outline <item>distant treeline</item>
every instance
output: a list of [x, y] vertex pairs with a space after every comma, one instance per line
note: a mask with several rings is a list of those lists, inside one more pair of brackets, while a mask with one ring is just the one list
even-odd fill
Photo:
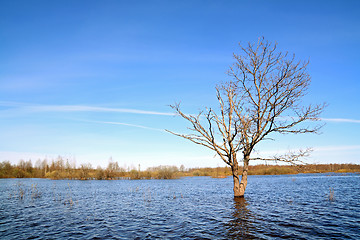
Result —
[[[164, 166], [152, 167], [140, 172], [140, 165], [138, 169], [120, 167], [118, 162], [109, 161], [107, 168], [98, 167], [94, 168], [89, 164], [82, 164], [78, 167], [60, 157], [51, 161], [45, 160], [37, 160], [34, 166], [31, 160], [25, 161], [21, 159], [17, 165], [13, 165], [8, 161], [0, 162], [0, 178], [39, 178], [62, 179], [78, 179], [82, 180], [95, 179], [101, 180], [118, 179], [171, 179], [189, 176], [209, 176], [217, 178], [223, 178], [231, 175], [231, 171], [229, 167], [206, 168], [192, 168], [186, 169], [183, 165], [179, 168], [175, 166]], [[295, 166], [277, 165], [255, 165], [249, 167], [249, 175], [274, 175], [287, 174], [310, 173], [318, 173], [335, 172], [339, 173], [354, 172], [360, 172], [360, 165], [356, 164], [310, 164], [306, 165]]]

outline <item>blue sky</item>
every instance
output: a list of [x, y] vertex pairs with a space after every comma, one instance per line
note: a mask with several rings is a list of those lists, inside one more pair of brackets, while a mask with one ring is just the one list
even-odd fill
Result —
[[359, 72], [360, 62], [360, 1], [155, 1], [15, 1], [0, 1], [0, 161], [9, 160], [16, 164], [19, 159], [32, 160], [61, 156], [76, 160], [77, 165], [88, 162], [95, 166], [106, 166], [110, 158], [125, 166], [139, 166], [143, 168], [160, 165], [184, 165], [188, 167], [220, 166], [224, 165], [211, 151], [166, 133], [163, 129], [186, 132], [187, 123], [172, 114], [172, 109], [167, 105], [181, 101], [184, 112], [195, 113], [203, 107], [216, 105], [214, 85], [227, 79], [226, 71], [233, 62], [232, 53], [239, 52], [238, 43], [252, 42], [263, 36], [268, 40], [278, 43], [279, 49], [293, 53], [301, 60], [310, 60], [309, 71], [312, 77], [312, 84], [304, 103], [326, 103], [330, 104], [322, 116], [326, 124], [321, 135], [281, 136], [274, 141], [264, 142], [256, 150], [264, 156], [298, 148], [311, 147], [315, 150], [307, 163], [360, 163], [360, 99], [359, 95], [360, 85]]

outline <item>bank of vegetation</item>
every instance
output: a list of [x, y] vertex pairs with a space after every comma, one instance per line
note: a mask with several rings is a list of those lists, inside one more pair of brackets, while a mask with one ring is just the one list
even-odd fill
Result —
[[[39, 178], [62, 179], [77, 179], [82, 180], [95, 179], [100, 180], [123, 179], [173, 179], [182, 177], [201, 176], [208, 176], [216, 178], [223, 178], [231, 175], [231, 169], [228, 167], [204, 168], [186, 168], [182, 165], [181, 167], [171, 166], [161, 166], [148, 168], [145, 170], [140, 170], [140, 165], [137, 169], [134, 167], [120, 167], [118, 162], [110, 161], [106, 168], [98, 167], [94, 168], [89, 164], [82, 164], [78, 167], [61, 157], [51, 160], [37, 160], [34, 165], [31, 160], [26, 161], [20, 160], [18, 164], [12, 164], [8, 161], [0, 162], [0, 178]], [[360, 172], [360, 164], [310, 164], [306, 165], [295, 166], [277, 165], [255, 165], [249, 167], [249, 175], [274, 175], [287, 174], [310, 173], [322, 173], [333, 172], [337, 173]]]

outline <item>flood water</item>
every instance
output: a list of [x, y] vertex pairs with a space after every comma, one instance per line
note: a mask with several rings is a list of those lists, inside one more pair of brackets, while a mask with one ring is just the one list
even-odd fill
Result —
[[[92, 181], [29, 179], [0, 179], [0, 239], [171, 239], [280, 239], [284, 238], [297, 239], [360, 239], [360, 174], [353, 174], [328, 176], [327, 174], [302, 174], [298, 175], [266, 176], [250, 176], [245, 199], [234, 201], [231, 178], [215, 179], [208, 177], [192, 177], [173, 180], [130, 180]], [[329, 193], [333, 188], [333, 195]]]

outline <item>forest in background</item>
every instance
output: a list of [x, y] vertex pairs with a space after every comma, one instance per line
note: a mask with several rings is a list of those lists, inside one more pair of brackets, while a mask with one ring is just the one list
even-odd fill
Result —
[[[180, 167], [174, 166], [165, 166], [151, 167], [144, 170], [140, 170], [140, 164], [137, 169], [134, 167], [120, 167], [118, 162], [109, 161], [107, 168], [100, 167], [94, 168], [89, 164], [81, 164], [79, 168], [69, 160], [58, 157], [57, 159], [47, 160], [37, 160], [34, 165], [31, 160], [25, 161], [21, 159], [17, 165], [12, 164], [8, 161], [0, 162], [0, 178], [38, 178], [61, 179], [69, 179], [88, 180], [95, 179], [100, 180], [123, 179], [174, 179], [182, 177], [195, 176], [208, 176], [216, 178], [223, 178], [231, 175], [231, 170], [229, 167], [203, 168], [185, 168], [182, 164]], [[249, 175], [274, 175], [287, 174], [310, 173], [320, 173], [335, 172], [337, 173], [360, 172], [360, 164], [312, 164], [291, 166], [287, 165], [271, 165], [264, 164], [260, 165], [254, 165], [249, 167]]]

